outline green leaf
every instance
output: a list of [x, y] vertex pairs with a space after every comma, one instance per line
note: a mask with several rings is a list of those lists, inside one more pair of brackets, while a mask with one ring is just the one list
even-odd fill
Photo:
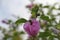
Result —
[[37, 5], [35, 5], [32, 9], [31, 11], [37, 13], [39, 9], [39, 6]]
[[22, 40], [20, 36], [19, 32], [18, 32], [15, 30], [12, 37], [12, 40]]
[[47, 40], [47, 38], [46, 37], [42, 37], [42, 40]]
[[36, 13], [34, 12], [32, 12], [32, 18], [36, 18]]
[[28, 22], [27, 21], [27, 20], [22, 18], [20, 19], [18, 19], [15, 23], [18, 25], [22, 23]]
[[44, 4], [40, 4], [39, 7], [42, 7], [43, 5]]
[[25, 34], [22, 30], [19, 34]]
[[47, 5], [42, 8], [49, 8], [51, 6]]
[[46, 32], [48, 31], [44, 32], [40, 32], [38, 37], [47, 37], [51, 35], [50, 32]]
[[49, 36], [49, 39], [47, 40], [54, 40], [54, 37], [53, 36]]
[[49, 17], [47, 16], [41, 15], [41, 17], [40, 18], [44, 20], [50, 21]]
[[40, 8], [39, 11], [40, 11], [40, 15], [44, 15], [44, 13], [43, 8]]
[[4, 34], [4, 36], [3, 40], [6, 40], [11, 37], [10, 35], [6, 34]]
[[58, 24], [57, 23], [56, 28], [60, 30], [60, 24]]
[[31, 9], [32, 18], [36, 18], [37, 17], [36, 14], [38, 13], [39, 7], [40, 6], [36, 5], [32, 8], [32, 11]]

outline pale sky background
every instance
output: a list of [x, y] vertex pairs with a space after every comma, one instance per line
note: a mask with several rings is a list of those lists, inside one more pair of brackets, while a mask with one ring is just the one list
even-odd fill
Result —
[[[0, 0], [0, 25], [5, 27], [6, 28], [8, 27], [6, 25], [1, 23], [1, 20], [4, 19], [10, 19], [15, 20], [14, 16], [13, 18], [12, 15], [14, 15], [24, 18], [29, 19], [30, 15], [29, 10], [28, 12], [28, 8], [27, 10], [25, 6], [29, 4], [30, 4], [29, 0]], [[45, 5], [48, 4], [52, 5], [52, 4], [56, 3], [56, 2], [60, 4], [60, 0], [35, 0], [34, 3], [41, 3]], [[60, 11], [59, 10], [59, 12], [60, 12]], [[55, 11], [55, 13], [56, 13], [56, 12]]]
[[[14, 21], [15, 18], [11, 16], [14, 15], [28, 19], [29, 19], [30, 15], [28, 10], [27, 10], [25, 6], [31, 3], [30, 2], [29, 0], [0, 0], [0, 25], [2, 25], [1, 20], [3, 19], [7, 19], [5, 18], [9, 19], [13, 19]], [[60, 0], [35, 0], [34, 3], [41, 3], [45, 5], [48, 4], [52, 5], [52, 4], [56, 3], [56, 2], [60, 4]]]

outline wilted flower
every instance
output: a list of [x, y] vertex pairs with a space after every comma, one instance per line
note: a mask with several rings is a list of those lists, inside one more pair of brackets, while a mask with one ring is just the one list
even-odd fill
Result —
[[51, 29], [53, 33], [58, 34], [60, 33], [60, 31], [58, 29], [54, 28]]
[[30, 9], [33, 7], [33, 4], [31, 4], [29, 5], [25, 6]]
[[31, 36], [36, 36], [39, 31], [40, 27], [40, 25], [39, 21], [38, 21], [35, 19], [31, 19], [31, 20], [25, 23], [24, 26], [24, 30]]
[[2, 23], [9, 24], [9, 21], [7, 20], [2, 20]]

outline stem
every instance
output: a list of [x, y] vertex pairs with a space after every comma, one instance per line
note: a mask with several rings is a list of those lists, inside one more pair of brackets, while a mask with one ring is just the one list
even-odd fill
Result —
[[47, 40], [45, 36], [44, 38], [41, 39], [43, 40]]
[[31, 39], [34, 40], [34, 39], [35, 38]]
[[29, 38], [27, 39], [29, 40], [40, 40], [36, 37], [31, 37]]

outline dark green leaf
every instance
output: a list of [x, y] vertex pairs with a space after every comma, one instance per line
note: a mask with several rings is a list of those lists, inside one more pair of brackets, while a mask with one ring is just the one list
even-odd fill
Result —
[[42, 7], [43, 4], [40, 4], [39, 7]]
[[49, 8], [51, 6], [47, 5], [42, 8]]
[[47, 40], [54, 40], [53, 36], [49, 36], [49, 39]]
[[47, 37], [51, 35], [50, 32], [40, 32], [38, 37]]
[[40, 18], [44, 20], [50, 21], [49, 17], [47, 16], [41, 15], [41, 17]]
[[24, 34], [23, 30], [22, 32], [21, 30], [20, 34]]
[[60, 30], [60, 24], [58, 24], [57, 23], [56, 28]]
[[18, 25], [22, 23], [28, 22], [27, 21], [27, 20], [22, 18], [20, 19], [18, 19], [15, 23]]
[[[39, 9], [39, 6], [38, 5], [36, 5], [32, 8], [32, 12], [35, 12], [36, 13], [38, 12]], [[33, 13], [32, 13], [33, 14]]]

